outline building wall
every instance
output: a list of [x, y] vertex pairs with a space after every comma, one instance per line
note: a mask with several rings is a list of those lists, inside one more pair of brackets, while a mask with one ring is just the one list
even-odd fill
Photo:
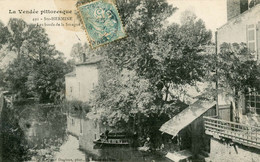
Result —
[[100, 138], [100, 134], [104, 132], [106, 132], [105, 131], [100, 122], [96, 119], [81, 119], [82, 125], [82, 132], [79, 138], [79, 145], [80, 149], [81, 149], [91, 154], [96, 156], [100, 156], [100, 150], [96, 149], [93, 149], [95, 144], [94, 145], [93, 141]]
[[78, 86], [76, 76], [67, 76], [65, 77], [66, 89], [66, 99], [70, 101], [73, 100], [77, 99], [79, 97]]
[[78, 84], [79, 94], [78, 100], [80, 100], [84, 102], [89, 101], [91, 92], [96, 85], [98, 85], [98, 69], [96, 64], [92, 64], [90, 65], [84, 65], [76, 66], [76, 75]]
[[211, 138], [211, 144], [210, 159], [215, 162], [236, 162], [234, 161], [241, 162], [255, 162], [259, 161], [260, 157], [260, 150], [248, 147], [241, 145], [230, 146], [230, 144], [229, 144], [213, 138]]
[[[260, 3], [252, 8], [237, 16], [228, 21], [227, 23], [218, 29], [218, 34], [217, 38], [218, 50], [220, 46], [223, 42], [230, 43], [239, 43], [243, 42], [248, 44], [249, 36], [249, 29], [250, 29], [254, 30], [255, 46], [255, 53], [252, 57], [260, 63]], [[235, 108], [234, 100], [232, 97], [228, 97], [225, 93], [223, 93], [218, 96], [218, 103], [220, 106], [228, 108], [232, 103], [233, 107], [230, 111], [230, 113], [234, 113], [233, 114], [230, 120], [236, 121], [237, 120], [233, 118], [239, 115], [239, 121], [243, 123], [251, 123], [254, 121], [248, 121], [252, 118], [246, 114], [245, 109], [245, 100], [242, 95], [240, 99], [238, 104], [238, 108]], [[226, 117], [222, 117], [225, 119], [230, 115], [224, 115], [228, 113], [224, 113], [222, 114]], [[228, 0], [230, 1], [226, 4], [230, 3], [234, 0]], [[226, 90], [230, 92], [232, 91], [230, 90]], [[237, 1], [238, 4], [240, 2], [238, 1]], [[236, 7], [234, 7], [235, 11]], [[228, 109], [224, 110], [228, 111]], [[232, 11], [227, 11], [230, 12]]]
[[68, 115], [67, 116], [67, 131], [78, 138], [80, 135], [80, 131], [81, 119], [79, 118]]
[[76, 75], [74, 76], [65, 76], [66, 90], [66, 99], [69, 100], [79, 100], [85, 102], [89, 101], [89, 100], [91, 97], [91, 91], [92, 91], [94, 87], [98, 85], [98, 73], [99, 73], [98, 69], [97, 64], [88, 64], [84, 65], [80, 65], [76, 66]]
[[199, 154], [202, 150], [205, 151], [209, 152], [210, 150], [210, 137], [205, 134], [205, 132], [204, 121], [203, 116], [216, 116], [216, 111], [215, 106], [208, 110], [186, 127], [180, 131], [178, 135], [180, 144], [180, 148], [181, 150], [186, 149], [188, 149], [195, 155]]
[[258, 25], [258, 24], [260, 21], [260, 5], [256, 5], [256, 6], [249, 10], [248, 10], [235, 18], [231, 19], [230, 21], [218, 29], [218, 35], [217, 39], [218, 47], [224, 42], [231, 43], [240, 43], [242, 42], [247, 43], [247, 26], [250, 25]]
[[203, 114], [193, 122], [191, 124], [192, 144], [191, 149], [193, 154], [197, 154], [201, 152], [199, 151], [205, 150], [203, 151], [208, 151], [210, 150], [209, 145], [210, 139], [205, 133], [204, 121], [203, 116], [214, 116], [216, 115], [216, 111], [215, 107], [214, 107], [210, 109]]

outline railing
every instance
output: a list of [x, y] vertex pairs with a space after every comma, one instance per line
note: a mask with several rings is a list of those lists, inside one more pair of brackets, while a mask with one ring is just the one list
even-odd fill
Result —
[[204, 116], [204, 122], [206, 134], [211, 135], [218, 138], [219, 137], [224, 137], [230, 139], [234, 142], [235, 142], [248, 146], [258, 148], [260, 149], [260, 127], [256, 127], [238, 123], [223, 120], [214, 118], [212, 117], [208, 117]]

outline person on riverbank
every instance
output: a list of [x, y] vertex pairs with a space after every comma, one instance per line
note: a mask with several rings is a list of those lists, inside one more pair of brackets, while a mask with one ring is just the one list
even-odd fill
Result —
[[104, 136], [105, 134], [105, 140], [108, 141], [108, 140], [109, 136], [108, 138], [109, 132], [109, 130], [106, 130]]

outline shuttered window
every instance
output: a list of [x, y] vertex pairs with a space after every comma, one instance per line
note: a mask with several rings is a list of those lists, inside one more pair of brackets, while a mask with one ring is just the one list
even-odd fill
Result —
[[258, 58], [258, 62], [260, 62], [260, 22], [258, 22], [256, 29], [256, 43], [257, 49], [256, 47]]
[[257, 53], [256, 52], [256, 28], [254, 24], [250, 25], [248, 25], [247, 28], [247, 42], [249, 51], [253, 54]]

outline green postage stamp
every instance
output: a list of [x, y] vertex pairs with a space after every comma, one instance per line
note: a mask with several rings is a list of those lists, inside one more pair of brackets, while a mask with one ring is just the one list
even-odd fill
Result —
[[79, 11], [84, 24], [88, 39], [93, 49], [94, 48], [103, 45], [126, 36], [119, 14], [115, 5], [112, 1], [104, 0], [98, 0], [79, 6], [78, 9]]

